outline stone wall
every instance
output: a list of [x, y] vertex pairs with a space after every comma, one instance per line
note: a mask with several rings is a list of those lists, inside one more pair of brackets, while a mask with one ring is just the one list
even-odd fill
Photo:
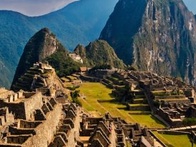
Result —
[[157, 109], [157, 114], [163, 119], [170, 125], [172, 126], [176, 126], [177, 127], [182, 125], [182, 121], [179, 117], [175, 119], [174, 117], [173, 120], [170, 116], [169, 112], [165, 111], [161, 108], [158, 110]]
[[25, 109], [23, 110], [25, 110], [26, 120], [30, 120], [33, 112], [34, 112], [34, 110], [41, 108], [43, 104], [42, 97], [42, 96], [41, 92], [37, 92], [37, 93], [33, 95], [29, 98], [25, 100], [24, 105]]
[[26, 119], [25, 113], [24, 109], [25, 110], [24, 102], [18, 102], [20, 103], [11, 102], [13, 103], [9, 102], [5, 102], [2, 100], [0, 100], [0, 108], [7, 107], [8, 107], [9, 111], [9, 113], [15, 114], [14, 115], [16, 120], [17, 119]]
[[34, 95], [35, 94], [37, 93], [33, 92], [23, 92], [23, 96], [26, 98], [28, 98]]
[[10, 144], [8, 143], [13, 144], [22, 144], [30, 137], [32, 136], [29, 134], [25, 135], [11, 135], [7, 137], [7, 143]]
[[43, 123], [41, 124], [35, 129], [36, 135], [35, 135], [27, 140], [22, 146], [23, 147], [48, 147], [48, 146], [52, 140], [54, 135], [56, 132], [56, 128], [58, 125], [59, 121], [61, 117], [61, 112], [62, 106], [60, 104], [56, 104], [54, 107], [53, 111], [48, 112], [46, 116], [47, 117], [47, 121], [43, 121]]
[[18, 135], [18, 136], [22, 134], [22, 135], [26, 135], [35, 134], [35, 133], [34, 129], [30, 128], [32, 129], [17, 128], [10, 126], [9, 127], [9, 133], [11, 133], [13, 135]]
[[14, 92], [12, 91], [10, 91], [4, 88], [0, 88], [0, 98], [3, 99], [7, 98], [8, 96], [14, 94]]
[[9, 125], [13, 123], [14, 123], [14, 115], [11, 113], [9, 113], [9, 110], [6, 106], [5, 108], [1, 108], [0, 111], [0, 121], [1, 119], [0, 125]]
[[[4, 100], [0, 100], [0, 108], [7, 107], [8, 107], [10, 113], [13, 113], [15, 117], [15, 119], [23, 119], [30, 120], [31, 118], [31, 116], [34, 110], [35, 110], [42, 107], [43, 103], [42, 99], [42, 95], [41, 92], [38, 92], [33, 95], [31, 93], [29, 96], [31, 95], [31, 97], [27, 98], [22, 98], [15, 101], [13, 101], [5, 102]], [[9, 99], [11, 98], [10, 96]]]
[[42, 121], [32, 121], [20, 120], [18, 123], [18, 128], [36, 128], [40, 123], [41, 125]]

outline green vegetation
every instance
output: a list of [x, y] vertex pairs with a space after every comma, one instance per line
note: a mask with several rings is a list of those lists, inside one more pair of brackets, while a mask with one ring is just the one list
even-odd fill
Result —
[[65, 51], [64, 49], [59, 49], [59, 50], [50, 56], [46, 58], [46, 59], [53, 68], [55, 68], [57, 75], [60, 77], [66, 76], [78, 71], [79, 71], [79, 63], [77, 63], [71, 59]]
[[78, 90], [74, 90], [76, 91], [72, 91], [71, 94], [72, 101], [82, 107], [82, 103], [78, 100], [79, 94], [80, 91]]
[[[139, 122], [142, 126], [146, 126], [150, 128], [157, 128], [155, 127], [159, 128], [163, 128], [164, 126], [160, 121], [155, 118], [150, 114], [134, 114], [132, 113], [130, 114], [133, 119], [137, 122]], [[140, 113], [144, 113], [146, 112], [142, 112]]]
[[186, 118], [183, 120], [183, 124], [186, 125], [196, 125], [196, 118]]
[[89, 72], [92, 71], [99, 69], [111, 69], [112, 68], [111, 65], [105, 64], [101, 64], [103, 65], [97, 65], [90, 69]]
[[87, 46], [85, 48], [82, 46], [78, 45], [76, 49], [75, 48], [75, 53], [79, 54], [83, 59], [84, 60], [86, 65], [92, 67], [96, 66], [95, 67], [95, 69], [101, 68], [102, 69], [110, 69], [113, 67], [117, 68], [121, 68], [121, 69], [125, 68], [125, 66], [122, 60], [119, 59], [114, 51], [114, 50], [106, 41], [102, 40], [97, 40], [93, 42], [92, 42]]
[[[160, 139], [169, 147], [189, 147], [189, 146], [191, 147], [192, 145], [190, 141], [190, 140], [187, 135], [175, 135], [161, 134], [157, 132], [152, 132]], [[196, 147], [195, 143], [194, 146], [195, 147]]]
[[136, 122], [140, 123], [144, 126], [147, 126], [153, 128], [163, 128], [164, 126], [149, 114], [144, 111], [144, 114], [141, 110], [141, 114], [138, 114], [134, 115], [130, 113], [133, 111], [128, 111], [126, 110], [126, 106], [123, 104], [115, 101], [115, 99], [111, 97], [111, 92], [113, 91], [100, 83], [96, 83], [84, 82], [79, 89], [80, 91], [81, 98], [78, 99], [81, 101], [81, 102], [84, 109], [94, 114], [95, 112], [99, 115], [102, 115], [108, 112], [113, 116], [115, 117], [119, 117], [123, 119], [128, 122], [132, 123], [136, 123]]
[[25, 44], [28, 40], [33, 34], [33, 30], [35, 31], [33, 26], [29, 24], [28, 18], [18, 13], [16, 13], [5, 11], [0, 11], [0, 38], [0, 71], [1, 69], [0, 84], [2, 86], [6, 86], [6, 88], [10, 88], [11, 83], [14, 75], [14, 72], [16, 68], [21, 55], [22, 51], [24, 48]]

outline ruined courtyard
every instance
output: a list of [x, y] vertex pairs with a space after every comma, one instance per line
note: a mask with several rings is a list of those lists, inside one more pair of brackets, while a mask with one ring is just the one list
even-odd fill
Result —
[[[27, 73], [20, 78], [19, 82], [14, 85], [14, 91], [8, 90], [4, 88], [0, 88], [0, 125], [1, 131], [0, 146], [4, 147], [70, 147], [74, 146], [83, 147], [110, 147], [139, 146], [143, 147], [156, 146], [167, 146], [154, 133], [155, 128], [151, 128], [137, 123], [130, 123], [124, 118], [113, 115], [109, 112], [100, 113], [98, 107], [94, 114], [75, 103], [73, 103], [70, 97], [70, 93], [77, 89], [84, 81], [99, 82], [112, 89], [112, 95], [114, 101], [122, 104], [120, 109], [129, 113], [129, 115], [143, 113], [152, 115], [164, 124], [166, 129], [162, 128], [156, 128], [156, 130], [164, 132], [185, 132], [189, 135], [195, 136], [194, 128], [187, 129], [182, 119], [195, 116], [195, 92], [193, 88], [176, 79], [172, 79], [168, 77], [162, 77], [152, 73], [144, 72], [117, 70], [105, 70], [97, 71], [96, 74], [92, 73], [88, 74], [83, 72], [61, 79], [57, 76], [54, 70], [50, 65], [42, 63], [37, 63], [27, 71]], [[78, 100], [85, 100], [85, 94], [79, 94]], [[97, 102], [104, 105], [105, 101], [98, 100]]]

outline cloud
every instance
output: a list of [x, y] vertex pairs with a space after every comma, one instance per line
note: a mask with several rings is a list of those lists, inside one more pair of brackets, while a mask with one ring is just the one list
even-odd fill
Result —
[[49, 13], [50, 12], [57, 10], [76, 0], [0, 0], [0, 9], [3, 10], [11, 10], [16, 11], [29, 16], [37, 16]]

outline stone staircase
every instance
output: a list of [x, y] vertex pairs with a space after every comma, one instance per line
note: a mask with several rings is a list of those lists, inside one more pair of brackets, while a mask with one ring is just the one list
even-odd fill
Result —
[[147, 101], [145, 96], [143, 92], [144, 91], [138, 90], [133, 91], [131, 93], [132, 97], [131, 100], [127, 100], [130, 102], [126, 105], [128, 105], [128, 110], [132, 111], [129, 113], [131, 114], [139, 114], [143, 113], [147, 114], [145, 113], [150, 113], [150, 108]]
[[127, 79], [120, 76], [122, 75], [119, 75], [115, 73], [116, 74], [109, 75], [111, 76], [106, 76], [101, 82], [109, 88], [112, 88], [112, 95], [118, 100], [122, 102], [123, 103], [127, 103], [128, 111], [129, 109], [130, 113], [138, 114], [145, 113], [149, 114], [150, 112], [150, 108], [148, 104], [147, 100], [143, 91], [138, 88], [134, 89], [136, 90], [131, 90], [130, 85], [132, 84], [130, 79]]
[[[42, 72], [42, 71], [33, 67], [31, 67], [24, 75], [19, 78], [17, 83], [13, 86], [15, 90], [19, 90], [22, 89], [27, 91], [31, 89], [31, 85], [33, 81], [34, 76], [36, 75], [40, 75]], [[44, 85], [41, 81], [37, 81], [35, 86], [38, 88], [38, 87], [42, 87]]]

